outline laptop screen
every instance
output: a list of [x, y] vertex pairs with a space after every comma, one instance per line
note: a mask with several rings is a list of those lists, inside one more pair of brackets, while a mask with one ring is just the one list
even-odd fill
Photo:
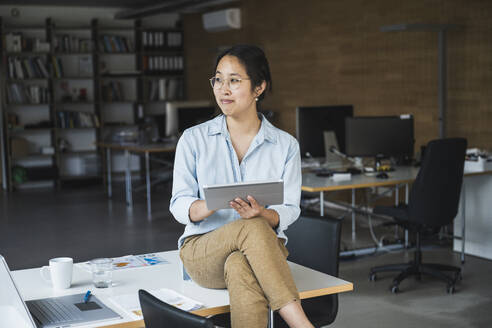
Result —
[[22, 299], [10, 273], [10, 271], [4, 258], [0, 254], [0, 284], [1, 288], [0, 297], [0, 317], [2, 320], [2, 327], [5, 323], [5, 327], [35, 328], [36, 326], [23, 300]]

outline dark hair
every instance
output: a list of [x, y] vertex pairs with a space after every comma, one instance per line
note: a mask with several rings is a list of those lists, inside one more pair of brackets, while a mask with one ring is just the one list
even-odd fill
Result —
[[258, 101], [263, 101], [266, 91], [272, 91], [272, 81], [268, 62], [263, 50], [256, 46], [252, 45], [237, 45], [225, 50], [218, 55], [213, 74], [215, 74], [220, 60], [225, 56], [235, 56], [243, 64], [250, 79], [251, 79], [252, 91], [257, 87], [261, 85], [264, 80], [266, 83], [266, 87], [263, 93], [258, 97]]

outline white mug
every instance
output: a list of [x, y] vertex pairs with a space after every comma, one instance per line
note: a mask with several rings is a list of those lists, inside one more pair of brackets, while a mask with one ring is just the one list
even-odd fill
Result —
[[49, 266], [43, 266], [40, 271], [42, 278], [46, 281], [52, 284], [55, 289], [65, 289], [70, 288], [72, 280], [73, 264], [73, 259], [68, 257], [61, 257], [57, 258], [49, 259]]

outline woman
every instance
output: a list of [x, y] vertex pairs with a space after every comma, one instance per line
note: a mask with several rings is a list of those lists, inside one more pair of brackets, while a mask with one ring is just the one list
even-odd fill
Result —
[[[255, 46], [239, 45], [226, 50], [218, 56], [213, 76], [210, 80], [217, 103], [223, 114], [209, 121], [186, 130], [181, 137], [177, 145], [174, 169], [173, 188], [170, 209], [175, 218], [186, 226], [184, 234], [179, 239], [180, 256], [187, 272], [196, 283], [206, 288], [227, 288], [230, 296], [231, 322], [233, 327], [266, 327], [268, 319], [268, 308], [278, 311], [290, 327], [313, 327], [305, 315], [300, 304], [299, 295], [290, 272], [286, 259], [288, 253], [284, 245], [287, 239], [283, 231], [298, 218], [301, 184], [300, 156], [298, 143], [292, 136], [274, 127], [261, 115], [257, 114], [257, 105], [264, 97], [265, 91], [271, 89], [271, 79], [268, 63], [262, 50]], [[284, 204], [264, 207], [249, 195], [247, 200], [236, 199], [230, 203], [231, 209], [213, 211], [208, 209], [203, 198], [203, 185], [223, 184], [266, 179], [284, 179]]]

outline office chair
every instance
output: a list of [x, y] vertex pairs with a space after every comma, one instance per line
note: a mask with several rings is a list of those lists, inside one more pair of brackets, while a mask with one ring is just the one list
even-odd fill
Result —
[[[466, 139], [460, 138], [450, 138], [432, 141], [428, 143], [421, 167], [415, 181], [412, 186], [408, 205], [400, 205], [396, 207], [376, 206], [372, 213], [385, 215], [393, 217], [396, 224], [415, 233], [416, 237], [414, 260], [408, 263], [380, 266], [371, 268], [369, 277], [370, 281], [376, 281], [376, 273], [388, 271], [400, 271], [399, 275], [395, 277], [390, 288], [393, 293], [398, 293], [401, 281], [408, 277], [415, 276], [419, 281], [422, 275], [428, 275], [447, 282], [447, 293], [453, 293], [455, 289], [455, 283], [461, 279], [461, 269], [457, 267], [439, 264], [422, 264], [421, 235], [426, 232], [436, 233], [441, 228], [451, 223], [457, 214], [463, 177], [464, 162], [467, 143]], [[443, 272], [447, 271], [454, 273], [453, 277]]]
[[[287, 248], [289, 252], [288, 260], [293, 262], [333, 276], [338, 276], [338, 270], [341, 227], [341, 221], [337, 219], [327, 216], [320, 217], [318, 213], [314, 213], [304, 212], [285, 232], [288, 238]], [[337, 294], [333, 294], [306, 299], [302, 300], [302, 306], [307, 316], [314, 325], [319, 327], [331, 324], [335, 320], [338, 310], [338, 298]], [[215, 324], [224, 327], [231, 327], [229, 314], [221, 314], [211, 317]], [[274, 313], [274, 327], [278, 328], [289, 327], [278, 313]]]
[[182, 310], [166, 303], [160, 300], [144, 290], [139, 290], [139, 298], [146, 328], [167, 328], [165, 327], [173, 328], [177, 327], [184, 328], [213, 328], [214, 326], [212, 322], [208, 319]]
[[[341, 220], [326, 215], [322, 217], [317, 213], [312, 213], [304, 212], [285, 232], [288, 238], [287, 248], [289, 252], [288, 260], [293, 262], [330, 275], [337, 277], [338, 275], [341, 228]], [[319, 327], [328, 325], [334, 322], [338, 311], [338, 294], [332, 294], [302, 300], [302, 306], [307, 316], [314, 326]], [[274, 328], [288, 328], [288, 326], [278, 313], [275, 313], [274, 320]]]

